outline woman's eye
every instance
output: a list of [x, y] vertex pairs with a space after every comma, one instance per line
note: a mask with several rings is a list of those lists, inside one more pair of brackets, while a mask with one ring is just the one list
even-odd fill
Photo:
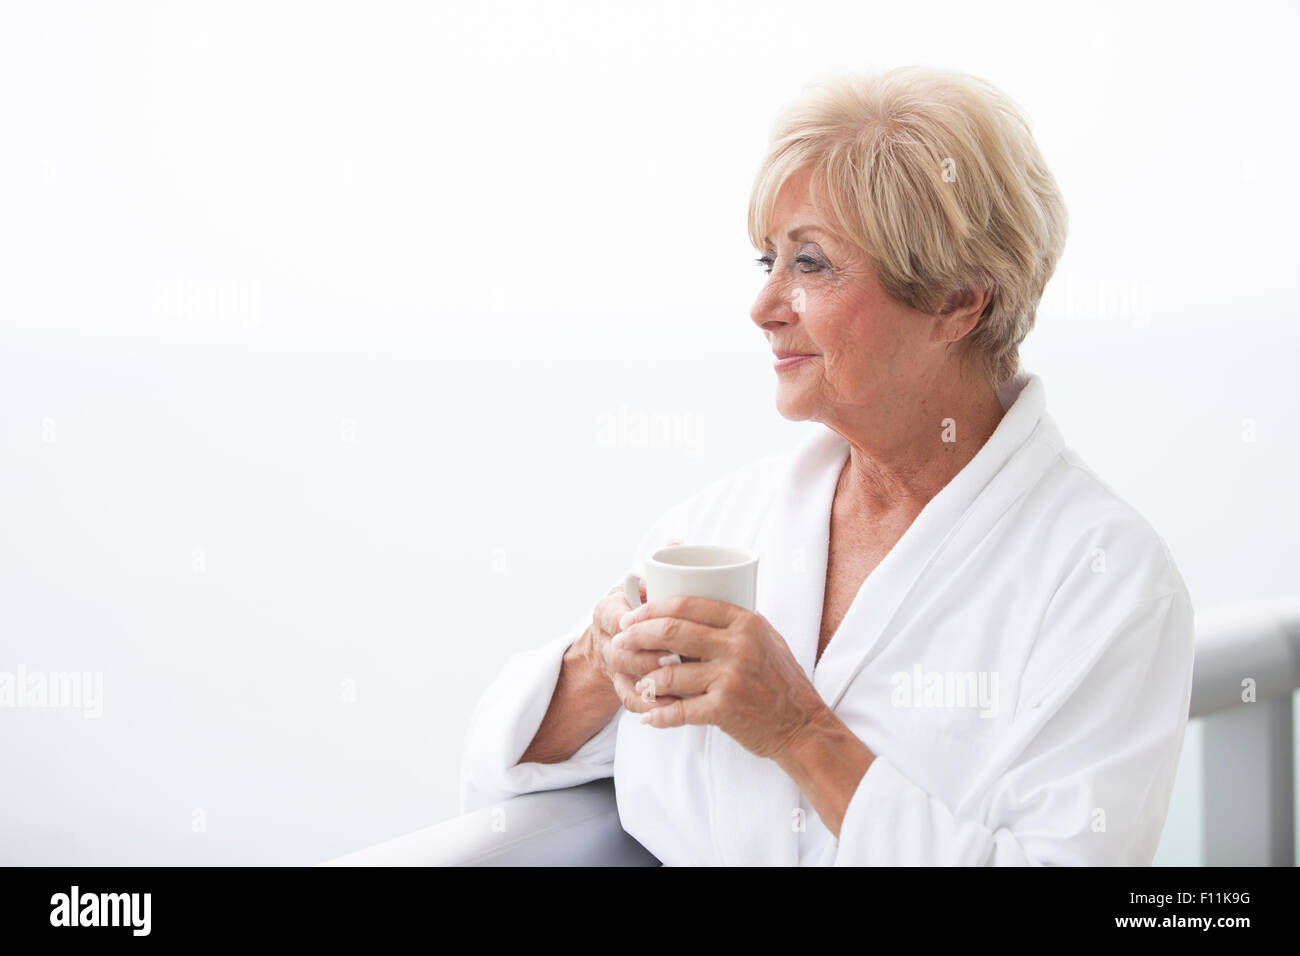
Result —
[[[798, 255], [794, 261], [802, 273], [814, 273], [826, 268], [825, 264], [808, 255]], [[770, 255], [765, 255], [754, 261], [764, 269], [765, 274], [770, 275], [773, 269], [775, 258]]]

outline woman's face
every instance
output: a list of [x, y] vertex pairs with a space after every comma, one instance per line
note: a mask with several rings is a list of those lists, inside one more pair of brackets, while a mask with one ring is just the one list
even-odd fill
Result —
[[864, 253], [831, 232], [812, 206], [809, 190], [810, 174], [805, 170], [791, 176], [778, 194], [769, 236], [761, 260], [769, 275], [751, 309], [751, 318], [765, 333], [773, 352], [806, 353], [806, 358], [777, 363], [777, 408], [786, 420], [819, 420], [838, 431], [865, 416], [878, 422], [892, 410], [914, 406], [943, 353], [930, 338], [936, 331], [936, 319], [891, 299], [880, 286]]

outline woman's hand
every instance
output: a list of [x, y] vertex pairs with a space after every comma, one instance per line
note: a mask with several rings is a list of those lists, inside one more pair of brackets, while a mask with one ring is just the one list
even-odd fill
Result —
[[649, 603], [622, 616], [622, 632], [611, 639], [611, 659], [622, 664], [645, 660], [642, 655], [674, 653], [683, 658], [699, 658], [698, 662], [668, 662], [643, 671], [643, 680], [633, 686], [638, 695], [631, 705], [620, 692], [625, 707], [643, 713], [642, 721], [661, 728], [693, 724], [714, 724], [759, 757], [780, 757], [825, 721], [830, 711], [781, 636], [763, 616], [725, 602], [704, 598], [679, 596]]
[[[641, 712], [637, 705], [654, 699], [638, 692], [635, 686], [642, 674], [659, 667], [659, 661], [666, 652], [617, 653], [610, 645], [611, 636], [619, 631], [619, 620], [630, 611], [622, 585], [614, 586], [595, 606], [586, 649], [588, 666], [611, 682], [617, 695], [625, 708]], [[647, 598], [645, 581], [640, 581], [640, 593], [643, 606]]]

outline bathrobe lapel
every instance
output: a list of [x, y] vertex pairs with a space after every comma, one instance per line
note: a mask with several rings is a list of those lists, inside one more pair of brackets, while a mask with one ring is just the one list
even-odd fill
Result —
[[[756, 610], [782, 635], [807, 675], [812, 674], [818, 640], [828, 553], [830, 506], [844, 454], [837, 434], [821, 427], [795, 451], [776, 488], [770, 511], [765, 516], [755, 544], [759, 556]], [[712, 786], [715, 851], [722, 865], [798, 865], [800, 796], [792, 779], [771, 759], [754, 756], [717, 727], [710, 726], [708, 744]]]
[[977, 455], [929, 502], [882, 561], [864, 581], [816, 669], [813, 682], [827, 703], [834, 709], [857, 673], [877, 655], [909, 617], [903, 610], [909, 598], [924, 600], [924, 582], [955, 574], [1006, 511], [1034, 483], [1060, 451], [1059, 431], [1045, 411], [1045, 397], [1041, 380], [1024, 372], [999, 393], [1007, 413]]
[[[899, 609], [923, 578], [958, 566], [1016, 498], [1025, 491], [1059, 451], [1058, 434], [1046, 411], [1041, 379], [1023, 372], [998, 394], [1007, 411], [994, 434], [961, 472], [930, 501], [883, 560], [864, 581], [819, 664], [816, 659], [826, 579], [832, 501], [840, 472], [849, 452], [847, 442], [828, 429], [820, 428], [796, 450], [780, 483], [755, 545], [760, 556], [756, 608], [782, 636], [822, 697], [834, 709], [856, 675], [889, 639]], [[772, 759], [755, 757], [718, 728], [710, 726], [707, 740], [715, 853], [723, 865], [796, 865], [799, 861], [800, 795], [794, 783]]]

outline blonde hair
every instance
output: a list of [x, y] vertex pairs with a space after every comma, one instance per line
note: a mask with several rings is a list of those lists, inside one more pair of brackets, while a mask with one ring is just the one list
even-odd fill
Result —
[[925, 313], [938, 314], [948, 296], [964, 289], [991, 289], [991, 300], [966, 340], [993, 384], [999, 387], [1019, 372], [1018, 347], [1033, 326], [1038, 304], [1064, 247], [1068, 221], [1063, 197], [1037, 146], [1023, 112], [1011, 99], [987, 81], [963, 73], [912, 66], [871, 74], [839, 74], [812, 85], [779, 115], [751, 194], [748, 223], [751, 240], [762, 251], [779, 189], [794, 172], [809, 168], [814, 202], [832, 227], [869, 256], [880, 284], [893, 298]]

